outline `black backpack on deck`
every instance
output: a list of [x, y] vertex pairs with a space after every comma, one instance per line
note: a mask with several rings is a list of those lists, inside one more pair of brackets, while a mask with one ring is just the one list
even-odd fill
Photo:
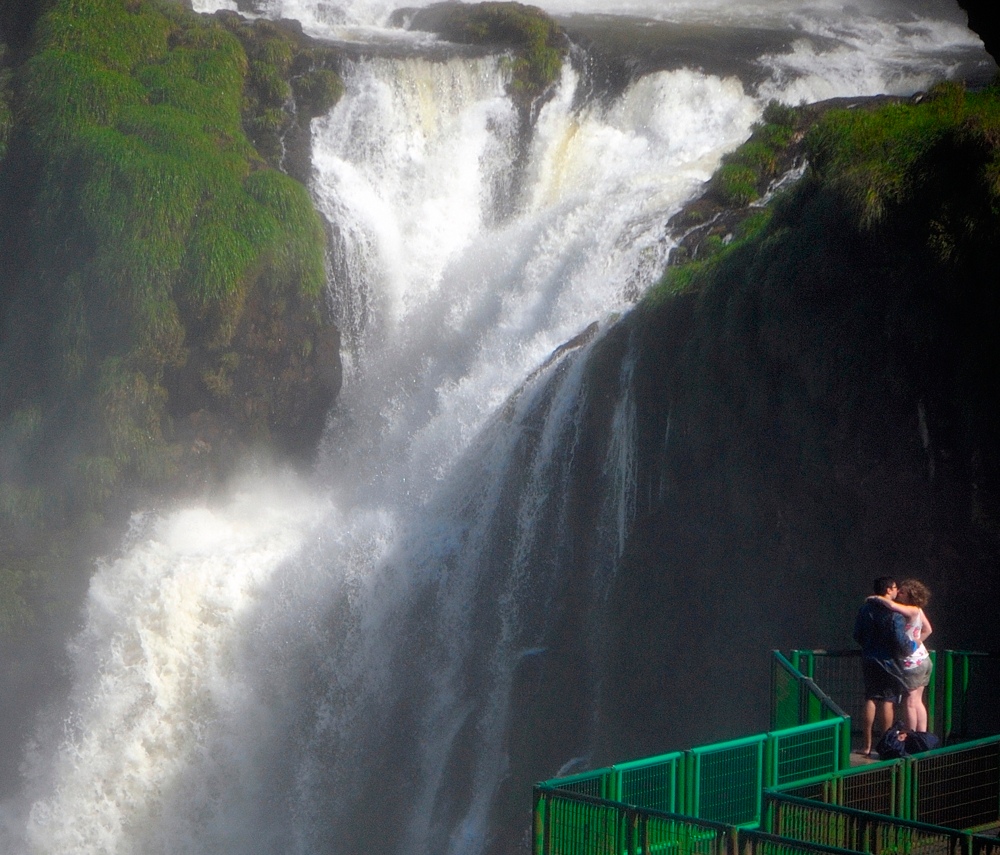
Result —
[[914, 731], [910, 731], [902, 724], [896, 723], [883, 734], [875, 749], [881, 760], [894, 759], [908, 756], [935, 748], [940, 745], [940, 740], [933, 733]]

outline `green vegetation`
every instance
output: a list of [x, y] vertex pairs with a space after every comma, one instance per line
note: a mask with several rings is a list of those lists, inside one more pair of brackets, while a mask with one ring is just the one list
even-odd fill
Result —
[[780, 175], [788, 165], [788, 158], [784, 156], [802, 128], [806, 115], [802, 112], [772, 101], [765, 109], [762, 120], [754, 126], [750, 139], [732, 154], [725, 157], [721, 167], [713, 177], [707, 194], [723, 206], [734, 207], [745, 206], [761, 196], [771, 181]]
[[761, 208], [739, 222], [734, 230], [731, 240], [725, 241], [720, 234], [711, 234], [700, 244], [698, 259], [668, 268], [660, 282], [649, 291], [643, 301], [647, 308], [658, 306], [671, 297], [699, 289], [716, 274], [721, 263], [726, 259], [739, 256], [740, 251], [758, 239], [766, 229], [771, 219], [771, 211], [767, 208]]
[[[278, 170], [283, 136], [331, 107], [343, 91], [328, 50], [312, 45], [298, 33], [266, 22], [249, 23], [235, 15], [199, 16], [168, 0], [56, 0], [36, 22], [31, 50], [8, 72], [0, 56], [0, 265], [0, 536], [21, 554], [35, 554], [42, 532], [73, 531], [81, 520], [95, 521], [138, 491], [157, 491], [187, 477], [192, 437], [191, 414], [242, 443], [283, 436], [287, 445], [303, 442], [310, 415], [287, 404], [296, 388], [319, 409], [315, 386], [335, 394], [335, 337], [323, 310], [326, 235], [305, 187]], [[13, 626], [30, 572], [11, 569], [1, 549], [3, 625]]]
[[[916, 101], [875, 101], [848, 109], [791, 108], [771, 103], [748, 141], [725, 159], [704, 194], [678, 221], [690, 227], [717, 215], [726, 207], [740, 208], [759, 197], [770, 183], [802, 153], [810, 169], [795, 194], [820, 194], [839, 210], [848, 213], [856, 229], [874, 232], [895, 211], [922, 212], [928, 220], [920, 224], [923, 248], [944, 262], [975, 232], [980, 235], [1000, 207], [1000, 95], [996, 89], [968, 93], [960, 84], [941, 84]], [[698, 245], [696, 258], [669, 269], [649, 298], [658, 302], [666, 295], [704, 288], [728, 255], [742, 256], [748, 242], [757, 242], [772, 219], [769, 211], [761, 210], [741, 219], [726, 241], [720, 230], [710, 231]], [[960, 179], [966, 190], [964, 196], [954, 199], [954, 179]], [[786, 211], [791, 203], [787, 198], [775, 207], [776, 212]], [[774, 228], [788, 228], [784, 217], [778, 217]], [[980, 195], [967, 193], [971, 181]]]
[[343, 94], [343, 84], [338, 75], [329, 67], [336, 59], [330, 49], [306, 43], [296, 31], [281, 23], [262, 20], [250, 22], [236, 16], [222, 16], [219, 22], [238, 38], [245, 49], [249, 64], [243, 107], [245, 129], [257, 150], [275, 169], [281, 166], [282, 155], [288, 144], [288, 135], [295, 125], [306, 126], [310, 120], [327, 113]]
[[411, 21], [412, 28], [435, 32], [455, 43], [509, 47], [515, 52], [511, 67], [513, 91], [530, 100], [541, 94], [558, 79], [567, 45], [564, 35], [556, 23], [539, 8], [514, 2], [484, 2], [479, 4], [447, 3], [435, 4], [415, 13]]
[[[1000, 125], [1000, 109], [996, 90], [968, 94], [959, 84], [940, 84], [919, 104], [893, 103], [875, 111], [839, 110], [826, 114], [806, 138], [808, 155], [817, 178], [826, 182], [852, 207], [862, 225], [871, 227], [884, 219], [890, 207], [899, 205], [912, 198], [929, 176], [926, 169], [937, 148], [947, 141], [960, 145], [971, 145], [982, 150], [994, 149]], [[997, 175], [996, 151], [984, 166], [988, 174]]]

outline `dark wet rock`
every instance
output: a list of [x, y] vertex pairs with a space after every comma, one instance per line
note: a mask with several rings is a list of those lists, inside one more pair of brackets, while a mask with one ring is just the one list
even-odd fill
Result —
[[1000, 62], [1000, 17], [994, 0], [958, 0], [958, 4], [967, 14], [969, 27], [979, 35], [983, 42], [986, 50], [994, 59]]

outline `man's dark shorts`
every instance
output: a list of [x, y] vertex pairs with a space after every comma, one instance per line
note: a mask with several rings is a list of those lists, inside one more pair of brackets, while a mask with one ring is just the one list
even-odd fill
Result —
[[876, 660], [862, 658], [862, 667], [865, 690], [865, 698], [869, 700], [882, 701], [900, 702], [903, 689], [898, 678], [888, 672]]

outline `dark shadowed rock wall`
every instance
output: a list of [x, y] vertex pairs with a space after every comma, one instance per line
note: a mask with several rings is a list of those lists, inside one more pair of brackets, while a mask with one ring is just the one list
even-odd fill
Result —
[[994, 58], [1000, 60], [1000, 17], [995, 3], [991, 0], [958, 0], [958, 5], [968, 14], [969, 27], [977, 33], [983, 41], [986, 49]]

